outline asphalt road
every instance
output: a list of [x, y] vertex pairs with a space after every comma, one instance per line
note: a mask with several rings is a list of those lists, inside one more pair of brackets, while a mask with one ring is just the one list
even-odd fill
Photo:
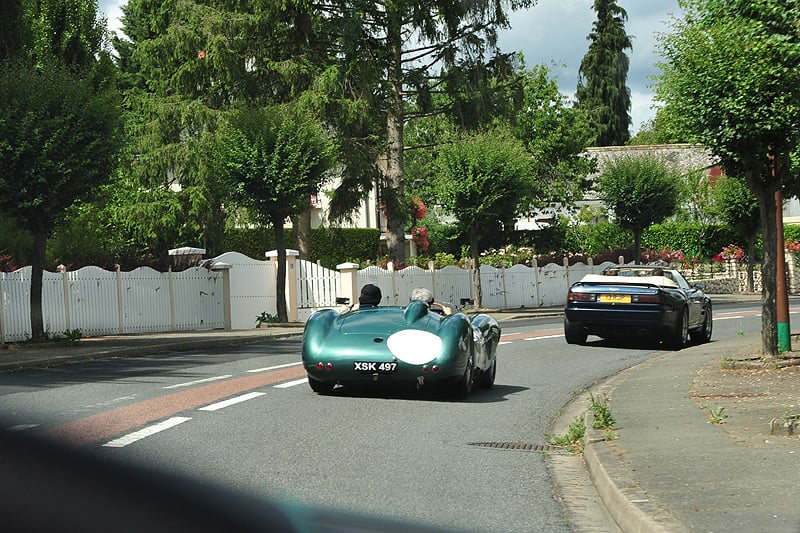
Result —
[[[562, 337], [560, 319], [504, 320], [496, 386], [488, 391], [477, 389], [467, 401], [457, 401], [446, 395], [401, 391], [342, 391], [322, 397], [310, 391], [299, 365], [299, 339], [276, 341], [212, 353], [189, 353], [87, 363], [0, 376], [0, 413], [17, 429], [45, 433], [110, 458], [212, 481], [239, 491], [327, 507], [396, 518], [465, 531], [506, 532], [561, 531], [587, 530], [561, 503], [554, 489], [547, 462], [547, 437], [554, 418], [576, 392], [623, 369], [663, 353], [657, 346], [615, 345], [590, 339], [588, 346], [568, 346]], [[740, 307], [716, 307], [715, 339], [760, 329], [760, 320]]]

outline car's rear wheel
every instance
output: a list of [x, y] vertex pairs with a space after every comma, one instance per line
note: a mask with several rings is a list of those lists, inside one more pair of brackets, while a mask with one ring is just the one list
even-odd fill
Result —
[[706, 343], [711, 341], [713, 328], [712, 305], [710, 302], [704, 311], [704, 319], [702, 327], [697, 330], [690, 332], [690, 335], [693, 342], [698, 343]]
[[567, 344], [577, 344], [581, 345], [585, 344], [588, 336], [586, 329], [581, 326], [573, 324], [566, 318], [564, 320], [564, 331]]
[[474, 361], [472, 353], [467, 357], [467, 364], [463, 377], [456, 383], [456, 395], [461, 398], [466, 398], [471, 394], [474, 377]]
[[491, 366], [482, 373], [478, 379], [477, 383], [481, 388], [488, 389], [492, 387], [495, 381], [497, 366], [497, 361], [496, 357], [493, 361]]
[[308, 381], [311, 389], [315, 392], [319, 394], [326, 394], [331, 392], [335, 386], [335, 383], [329, 382], [325, 382], [317, 380], [309, 376]]
[[669, 342], [672, 348], [679, 350], [687, 346], [689, 341], [688, 318], [688, 314], [685, 308], [679, 311], [678, 319], [676, 322], [675, 329], [672, 333]]

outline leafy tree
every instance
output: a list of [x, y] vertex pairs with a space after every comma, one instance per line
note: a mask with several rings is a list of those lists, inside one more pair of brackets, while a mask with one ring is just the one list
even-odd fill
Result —
[[589, 50], [580, 63], [578, 84], [576, 92], [577, 105], [588, 112], [597, 135], [595, 145], [600, 146], [610, 146], [623, 145], [629, 140], [630, 112], [631, 106], [630, 91], [626, 84], [629, 65], [629, 59], [624, 50], [632, 49], [631, 37], [625, 33], [626, 11], [617, 4], [616, 0], [594, 0], [593, 7], [597, 15], [592, 31], [587, 38], [590, 42]]
[[31, 299], [31, 331], [33, 339], [42, 339], [44, 335], [41, 295], [47, 238], [68, 207], [78, 200], [88, 197], [96, 187], [108, 179], [114, 167], [119, 138], [117, 134], [118, 112], [104, 95], [96, 96], [90, 81], [57, 64], [50, 64], [41, 70], [24, 63], [13, 63], [0, 69], [0, 213], [14, 218], [33, 235]]
[[732, 177], [723, 177], [718, 180], [713, 189], [712, 206], [712, 213], [723, 223], [735, 229], [748, 243], [748, 254], [749, 260], [747, 265], [748, 279], [748, 290], [752, 292], [754, 285], [753, 267], [755, 259], [755, 250], [757, 235], [760, 228], [760, 214], [758, 202], [743, 179]]
[[[381, 130], [365, 129], [363, 133], [372, 137], [367, 154], [373, 155], [372, 165], [381, 159], [379, 180], [381, 199], [387, 219], [387, 244], [390, 258], [401, 260], [405, 258], [404, 244], [405, 216], [403, 201], [405, 196], [404, 131], [406, 122], [418, 113], [429, 113], [435, 90], [443, 90], [449, 84], [464, 90], [466, 80], [475, 81], [459, 109], [471, 107], [480, 100], [481, 85], [479, 80], [494, 68], [485, 56], [496, 52], [497, 30], [508, 26], [507, 11], [527, 7], [533, 4], [532, 0], [490, 0], [482, 2], [464, 2], [457, 0], [401, 0], [390, 2], [375, 2], [364, 0], [350, 0], [339, 5], [324, 22], [328, 35], [336, 35], [335, 46], [328, 56], [339, 58], [339, 85], [353, 90], [355, 99], [368, 106], [368, 111], [382, 120]], [[348, 183], [337, 191], [337, 196], [353, 190], [366, 190], [370, 184], [362, 180], [355, 188]], [[349, 195], [350, 201], [334, 198], [337, 210], [354, 206], [355, 196]], [[433, 69], [449, 69], [449, 79]], [[411, 114], [408, 104], [413, 100], [416, 106]], [[453, 69], [458, 64], [461, 70]]]
[[632, 145], [641, 145], [674, 144], [692, 142], [691, 135], [685, 132], [680, 131], [680, 124], [673, 115], [669, 107], [659, 107], [654, 117], [643, 124], [639, 132], [626, 143]]
[[481, 307], [482, 298], [480, 279], [480, 241], [482, 236], [511, 227], [520, 211], [530, 206], [531, 198], [526, 192], [532, 190], [530, 156], [523, 144], [507, 132], [498, 129], [485, 133], [467, 134], [451, 144], [441, 147], [436, 163], [436, 170], [432, 180], [432, 193], [436, 202], [458, 221], [459, 226], [469, 237], [470, 251], [475, 271], [473, 282], [475, 306]]
[[0, 63], [6, 60], [18, 58], [20, 53], [26, 45], [25, 41], [27, 37], [25, 27], [22, 20], [23, 14], [23, 4], [22, 0], [7, 0], [3, 6], [3, 17], [0, 18]]
[[562, 206], [572, 206], [576, 200], [581, 200], [588, 185], [587, 176], [595, 170], [595, 161], [582, 155], [594, 139], [587, 113], [582, 109], [568, 106], [566, 97], [560, 93], [555, 79], [551, 78], [549, 70], [542, 64], [524, 73], [522, 85], [523, 96], [519, 111], [513, 115], [513, 134], [525, 144], [533, 159], [535, 181], [531, 193], [535, 203], [531, 207], [540, 207], [558, 204]]
[[30, 31], [31, 41], [30, 48], [26, 50], [28, 56], [40, 66], [54, 58], [68, 66], [82, 68], [95, 65], [97, 56], [103, 50], [106, 34], [106, 21], [98, 16], [97, 0], [23, 0], [24, 31]]
[[639, 263], [641, 256], [641, 239], [643, 231], [649, 226], [663, 220], [674, 213], [678, 205], [681, 178], [680, 174], [659, 157], [652, 154], [634, 156], [630, 155], [623, 156], [609, 163], [597, 179], [596, 186], [599, 196], [614, 215], [617, 222], [622, 228], [631, 230], [634, 236], [634, 262]]
[[668, 106], [684, 131], [688, 132], [720, 159], [728, 175], [744, 177], [760, 206], [763, 243], [762, 279], [763, 283], [762, 343], [765, 354], [776, 355], [778, 351], [777, 299], [777, 257], [779, 253], [777, 233], [777, 199], [785, 193], [796, 193], [799, 183], [789, 161], [800, 140], [800, 68], [800, 36], [797, 31], [800, 0], [734, 0], [723, 2], [683, 0], [684, 17], [673, 21], [674, 31], [661, 37], [660, 50], [665, 60], [656, 87], [657, 98]]
[[274, 230], [278, 257], [277, 284], [277, 311], [281, 322], [287, 322], [285, 291], [286, 271], [286, 246], [284, 228], [286, 218], [308, 209], [311, 195], [317, 193], [334, 161], [335, 147], [321, 125], [294, 108], [287, 106], [274, 106], [267, 108], [255, 108], [245, 107], [232, 113], [220, 132], [221, 166], [233, 183], [236, 199], [250, 210], [251, 215], [258, 221], [271, 225]]
[[309, 12], [300, 9], [295, 2], [232, 2], [225, 0], [130, 0], [123, 8], [123, 30], [130, 41], [118, 38], [114, 42], [118, 53], [127, 110], [128, 166], [123, 177], [129, 201], [123, 206], [122, 214], [135, 237], [161, 253], [178, 243], [194, 243], [212, 251], [221, 249], [225, 226], [230, 216], [230, 191], [214, 166], [214, 132], [223, 112], [233, 104], [269, 105], [295, 100], [314, 83], [320, 71], [309, 51]]

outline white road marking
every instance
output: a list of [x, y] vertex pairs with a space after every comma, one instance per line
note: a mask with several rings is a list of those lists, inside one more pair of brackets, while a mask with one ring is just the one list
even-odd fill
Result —
[[164, 389], [171, 389], [185, 387], [193, 386], [199, 384], [230, 378], [233, 376], [231, 375], [220, 375], [222, 376], [217, 376], [188, 382], [176, 384], [164, 387]]
[[204, 411], [214, 411], [236, 404], [261, 396], [266, 393], [260, 392], [253, 392], [246, 394], [218, 402], [198, 409]]
[[114, 447], [118, 448], [126, 446], [142, 439], [178, 425], [192, 419], [185, 417], [172, 417], [172, 418], [145, 428], [108, 442], [103, 445], [105, 447]]
[[307, 378], [303, 378], [279, 384], [274, 386], [276, 388], [287, 388], [298, 385], [304, 384], [308, 382], [308, 378], [306, 377]]
[[39, 424], [19, 424], [8, 428], [8, 431], [16, 432], [21, 431], [23, 431], [34, 428], [39, 427]]
[[565, 335], [561, 334], [558, 334], [554, 335], [550, 335], [535, 337], [525, 338], [521, 340], [530, 341], [546, 339], [563, 337]]
[[301, 365], [302, 361], [301, 362], [291, 363], [262, 368], [250, 370], [246, 371], [249, 373], [255, 373], [269, 371], [284, 368]]
[[735, 319], [744, 318], [744, 316], [742, 315], [738, 315], [734, 316], [730, 316], [718, 317], [714, 317], [714, 320], [720, 320]]
[[513, 342], [511, 341], [501, 341], [497, 344], [499, 345], [503, 345], [510, 344]]

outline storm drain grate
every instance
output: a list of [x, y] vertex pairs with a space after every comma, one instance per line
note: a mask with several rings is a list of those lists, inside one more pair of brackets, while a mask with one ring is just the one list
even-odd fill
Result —
[[474, 443], [469, 443], [470, 446], [485, 448], [489, 448], [526, 451], [547, 452], [563, 452], [564, 450], [559, 447], [548, 445], [525, 443], [503, 442], [476, 442]]

